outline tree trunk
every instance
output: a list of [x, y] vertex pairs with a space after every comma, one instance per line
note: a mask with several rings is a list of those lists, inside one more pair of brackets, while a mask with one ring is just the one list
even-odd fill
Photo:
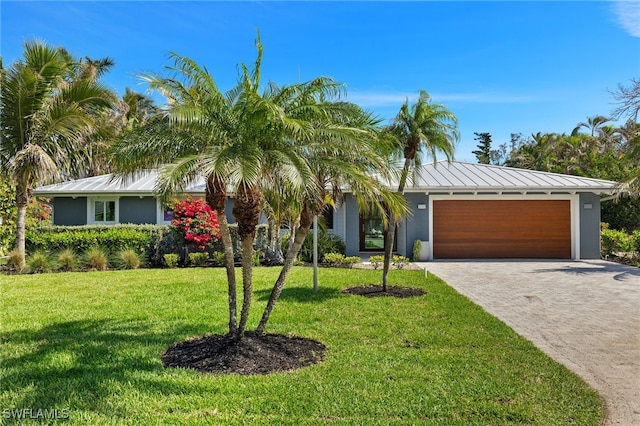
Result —
[[225, 255], [225, 264], [228, 286], [229, 326], [229, 334], [232, 335], [236, 333], [237, 329], [237, 292], [235, 271], [233, 245], [226, 215], [225, 207], [226, 203], [226, 184], [220, 179], [211, 174], [207, 179], [206, 193], [205, 198], [210, 207], [216, 211]]
[[224, 211], [221, 213], [217, 211], [220, 230], [225, 256], [225, 264], [228, 286], [229, 325], [229, 335], [237, 333], [237, 293], [233, 247], [227, 219]]
[[255, 187], [248, 187], [243, 185], [238, 188], [233, 209], [233, 214], [238, 224], [238, 233], [241, 241], [242, 249], [243, 300], [239, 325], [236, 334], [236, 339], [240, 340], [244, 335], [251, 305], [252, 293], [253, 245], [261, 210], [262, 195], [259, 189]]
[[[389, 214], [388, 222], [384, 234], [384, 252], [383, 275], [382, 283], [383, 291], [386, 292], [388, 287], [388, 275], [392, 258], [392, 254], [393, 244], [395, 236], [396, 226], [397, 223], [395, 217], [391, 214]], [[405, 158], [405, 161], [400, 179], [398, 189], [398, 193], [403, 193], [405, 188], [408, 175], [411, 164], [412, 158]], [[407, 150], [405, 148], [405, 154], [407, 154]]]
[[282, 292], [289, 273], [310, 229], [312, 224], [313, 212], [305, 206], [301, 214], [300, 223], [300, 227], [295, 235], [294, 240], [290, 242], [283, 267], [274, 285], [269, 299], [260, 322], [256, 330], [256, 334], [264, 334], [267, 322], [274, 307]]
[[22, 258], [23, 264], [26, 254], [25, 244], [26, 222], [26, 213], [29, 200], [29, 192], [26, 186], [22, 182], [18, 181], [16, 188], [16, 204], [17, 208], [16, 231], [15, 249], [18, 251]]
[[239, 325], [236, 334], [238, 340], [242, 338], [246, 329], [251, 306], [252, 296], [252, 279], [253, 257], [253, 246], [254, 238], [250, 236], [246, 236], [241, 240], [242, 248], [242, 267], [243, 289], [243, 301]]

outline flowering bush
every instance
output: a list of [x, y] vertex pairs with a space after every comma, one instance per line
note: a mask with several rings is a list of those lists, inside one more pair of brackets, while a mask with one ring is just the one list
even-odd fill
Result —
[[172, 226], [177, 233], [182, 237], [187, 245], [191, 245], [201, 251], [205, 250], [206, 245], [212, 240], [217, 240], [219, 236], [219, 225], [216, 213], [210, 207], [203, 199], [194, 199], [190, 197], [186, 199], [176, 201], [173, 208], [173, 215]]

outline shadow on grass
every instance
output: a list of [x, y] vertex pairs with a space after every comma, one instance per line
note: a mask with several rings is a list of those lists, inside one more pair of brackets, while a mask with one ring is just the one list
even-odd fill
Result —
[[[55, 323], [38, 329], [30, 328], [2, 333], [3, 354], [2, 365], [2, 385], [4, 405], [12, 405], [2, 409], [68, 409], [72, 417], [74, 409], [115, 414], [107, 401], [124, 388], [134, 387], [141, 392], [154, 391], [148, 387], [149, 375], [139, 375], [140, 372], [155, 372], [160, 375], [165, 370], [160, 357], [162, 352], [173, 342], [189, 336], [203, 334], [203, 326], [192, 325], [174, 326], [163, 324], [161, 330], [151, 329], [144, 318], [138, 323], [133, 320], [86, 320]], [[163, 392], [170, 393], [178, 390], [167, 388]]]
[[[320, 285], [317, 292], [313, 290], [311, 283], [310, 285], [304, 287], [298, 286], [296, 287], [286, 286], [281, 293], [279, 300], [284, 301], [288, 301], [304, 303], [320, 303], [326, 300], [342, 296], [339, 290], [334, 288], [327, 288]], [[254, 294], [258, 300], [267, 302], [271, 294], [271, 289], [256, 290]]]

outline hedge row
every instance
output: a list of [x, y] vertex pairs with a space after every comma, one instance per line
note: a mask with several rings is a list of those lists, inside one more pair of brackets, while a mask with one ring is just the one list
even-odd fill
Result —
[[[41, 250], [55, 252], [67, 249], [72, 249], [77, 252], [83, 252], [92, 247], [100, 247], [112, 253], [116, 253], [122, 250], [131, 249], [144, 255], [148, 263], [153, 266], [162, 266], [164, 254], [176, 253], [183, 257], [186, 252], [183, 242], [168, 225], [87, 225], [83, 226], [52, 226], [36, 228], [26, 232], [26, 249], [29, 254]], [[264, 252], [267, 247], [267, 225], [258, 225], [254, 246], [256, 250]], [[241, 248], [236, 225], [229, 225], [233, 244], [235, 257], [239, 260], [241, 253]], [[221, 239], [207, 245], [206, 251], [211, 254], [215, 252], [224, 252]]]
[[640, 231], [635, 231], [631, 234], [627, 234], [626, 232], [622, 231], [607, 229], [603, 229], [601, 232], [601, 250], [603, 256], [607, 256], [622, 253], [633, 253], [640, 254]]

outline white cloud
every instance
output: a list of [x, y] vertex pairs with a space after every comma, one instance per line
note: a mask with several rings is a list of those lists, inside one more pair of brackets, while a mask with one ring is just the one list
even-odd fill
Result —
[[[538, 102], [546, 100], [538, 96], [505, 94], [497, 93], [431, 93], [430, 95], [434, 102], [440, 103], [449, 102], [472, 103], [521, 103]], [[358, 104], [364, 107], [374, 107], [397, 106], [403, 103], [408, 99], [410, 103], [415, 102], [418, 98], [418, 93], [367, 92], [361, 92], [353, 90], [348, 92], [347, 100]]]
[[612, 6], [612, 10], [615, 15], [617, 23], [632, 36], [640, 38], [640, 1], [631, 0], [629, 1], [616, 1]]

